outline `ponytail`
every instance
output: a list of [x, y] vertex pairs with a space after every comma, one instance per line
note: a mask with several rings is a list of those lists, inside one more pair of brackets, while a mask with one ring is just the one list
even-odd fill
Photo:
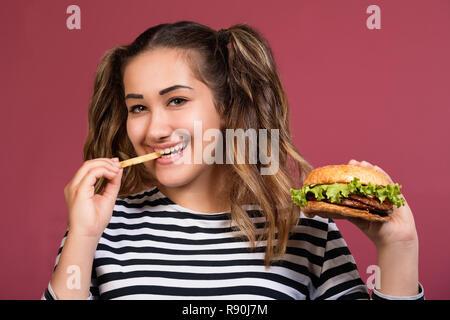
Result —
[[[261, 162], [256, 165], [246, 164], [232, 164], [233, 168], [239, 179], [235, 179], [230, 199], [232, 203], [232, 217], [247, 236], [253, 247], [254, 241], [267, 240], [265, 264], [269, 265], [271, 260], [282, 256], [285, 252], [289, 234], [292, 227], [298, 223], [299, 215], [299, 209], [291, 202], [290, 188], [308, 172], [313, 168], [300, 154], [292, 142], [289, 127], [288, 102], [280, 80], [270, 47], [265, 39], [253, 28], [244, 24], [239, 24], [228, 29], [230, 43], [226, 47], [228, 57], [227, 62], [228, 74], [229, 100], [226, 107], [227, 128], [256, 129], [267, 129], [268, 137], [267, 145], [269, 150], [271, 143], [279, 143], [279, 169], [276, 173], [269, 175], [260, 175]], [[245, 195], [252, 195], [252, 200], [259, 204], [266, 219], [264, 233], [256, 237], [256, 231], [249, 217], [240, 210], [240, 201]], [[270, 133], [272, 129], [278, 129], [278, 139], [274, 139]], [[247, 192], [238, 191], [245, 188]], [[262, 146], [258, 142], [258, 150]]]

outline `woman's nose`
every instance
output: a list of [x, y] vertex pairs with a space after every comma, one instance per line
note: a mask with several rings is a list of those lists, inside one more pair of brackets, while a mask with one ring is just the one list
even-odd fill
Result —
[[168, 116], [165, 112], [155, 112], [152, 116], [149, 124], [147, 130], [147, 135], [151, 141], [158, 141], [170, 137], [172, 133], [173, 129]]

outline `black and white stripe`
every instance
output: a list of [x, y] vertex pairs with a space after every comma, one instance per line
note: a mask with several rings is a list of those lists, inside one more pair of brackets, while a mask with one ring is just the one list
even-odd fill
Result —
[[[100, 240], [95, 254], [90, 299], [235, 299], [368, 299], [369, 295], [365, 285], [359, 276], [354, 260], [335, 224], [332, 220], [318, 217], [308, 218], [303, 215], [291, 236], [283, 259], [274, 262], [268, 270], [264, 265], [265, 240], [253, 250], [249, 249], [249, 242], [242, 238], [227, 213], [210, 214], [200, 213], [181, 207], [166, 197], [156, 187], [149, 190], [116, 201], [112, 217]], [[260, 233], [265, 223], [258, 206], [248, 205], [245, 209]], [[53, 299], [57, 298], [49, 285], [41, 299]], [[65, 233], [55, 262], [56, 266], [68, 232]]]

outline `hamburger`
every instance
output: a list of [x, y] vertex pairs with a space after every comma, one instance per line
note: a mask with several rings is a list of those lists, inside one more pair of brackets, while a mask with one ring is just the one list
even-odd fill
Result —
[[360, 218], [371, 221], [386, 221], [390, 219], [390, 215], [393, 211], [393, 205], [399, 207], [405, 204], [405, 199], [401, 197], [400, 189], [402, 186], [397, 183], [392, 184], [387, 176], [375, 169], [353, 165], [329, 165], [323, 167], [315, 168], [306, 176], [301, 189], [290, 189], [292, 201], [299, 206], [307, 217], [312, 217], [316, 215], [326, 218], [339, 219], [351, 217]]

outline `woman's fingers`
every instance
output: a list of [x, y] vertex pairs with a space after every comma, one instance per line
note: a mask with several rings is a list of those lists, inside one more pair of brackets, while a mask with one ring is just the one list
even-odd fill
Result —
[[85, 176], [87, 172], [93, 168], [102, 166], [106, 167], [114, 172], [118, 172], [119, 170], [120, 163], [108, 158], [99, 158], [97, 159], [87, 160], [83, 165], [76, 173], [74, 177], [70, 183], [74, 189], [75, 188], [76, 188], [80, 182]]
[[106, 197], [112, 198], [116, 198], [120, 189], [122, 176], [123, 174], [123, 170], [122, 167], [119, 171], [106, 185], [102, 195]]
[[77, 188], [77, 192], [82, 195], [84, 194], [87, 197], [93, 197], [95, 192], [95, 188], [94, 188], [96, 181], [102, 177], [109, 179], [107, 180], [112, 180], [118, 175], [120, 170], [118, 171], [114, 171], [102, 166], [103, 167], [99, 167], [91, 168], [81, 180]]

